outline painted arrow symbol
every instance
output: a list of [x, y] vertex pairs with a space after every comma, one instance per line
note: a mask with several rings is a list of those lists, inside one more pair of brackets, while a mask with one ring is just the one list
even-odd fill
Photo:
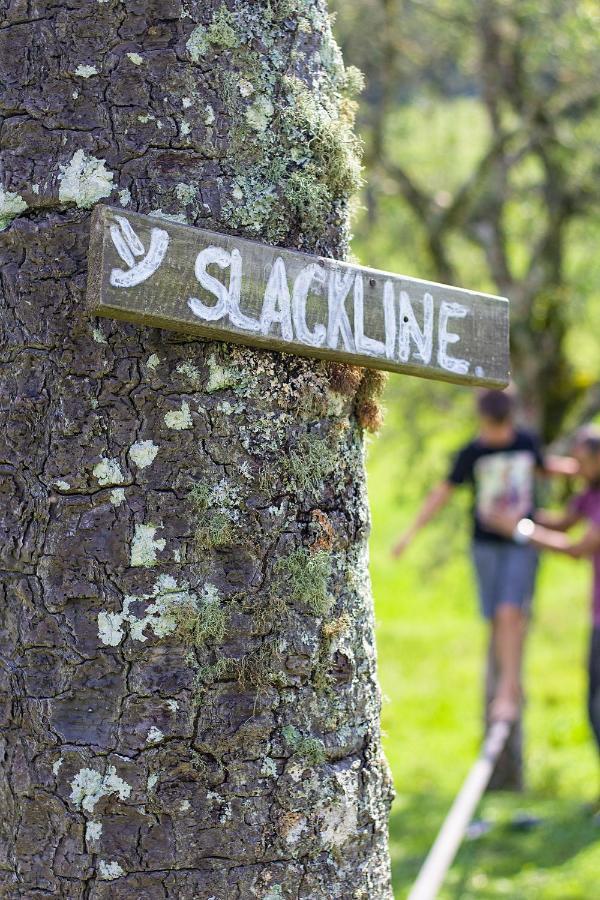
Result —
[[[160, 266], [164, 258], [169, 242], [169, 235], [165, 230], [152, 227], [148, 252], [145, 255], [145, 248], [125, 217], [114, 215], [119, 225], [111, 224], [110, 229], [111, 237], [116, 250], [122, 260], [129, 268], [125, 270], [116, 268], [112, 269], [110, 276], [110, 284], [116, 287], [132, 287], [146, 281]], [[141, 260], [136, 262], [135, 257], [144, 256]]]

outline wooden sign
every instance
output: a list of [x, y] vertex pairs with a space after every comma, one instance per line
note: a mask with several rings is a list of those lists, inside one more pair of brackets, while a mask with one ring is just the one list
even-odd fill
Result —
[[506, 299], [388, 273], [263, 244], [100, 205], [92, 215], [89, 263], [88, 296], [90, 313], [268, 349], [362, 365], [441, 380], [478, 385], [503, 386], [508, 382], [509, 305]]

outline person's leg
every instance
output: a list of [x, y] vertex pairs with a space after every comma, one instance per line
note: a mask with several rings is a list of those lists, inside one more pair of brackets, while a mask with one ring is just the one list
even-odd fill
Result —
[[493, 623], [493, 645], [499, 672], [497, 688], [490, 710], [491, 720], [515, 721], [518, 717], [522, 699], [521, 677], [524, 641], [527, 627], [527, 615], [517, 606], [511, 603], [502, 603], [497, 607]]
[[524, 646], [536, 577], [538, 558], [536, 551], [529, 547], [520, 547], [509, 544], [504, 547], [504, 558], [500, 571], [501, 583], [498, 590], [499, 601], [494, 611], [493, 630], [493, 645], [499, 672], [497, 689], [490, 708], [490, 719], [514, 721], [518, 718], [522, 700], [522, 666]]
[[473, 542], [472, 551], [472, 558], [476, 576], [480, 609], [482, 615], [487, 622], [492, 623], [496, 601], [497, 586], [499, 581], [501, 561], [496, 543], [483, 540], [478, 540]]
[[589, 658], [588, 712], [590, 724], [600, 753], [600, 627], [593, 627], [591, 635]]
[[514, 646], [513, 636], [514, 628], [511, 621], [518, 610], [514, 605], [501, 605], [506, 572], [508, 546], [502, 543], [489, 541], [475, 541], [473, 548], [473, 559], [476, 573], [481, 613], [490, 626], [490, 635], [497, 671], [501, 675], [496, 684], [491, 710], [499, 705], [500, 718], [507, 718], [506, 706], [510, 703], [509, 717], [514, 716], [515, 670], [520, 653], [519, 648]]

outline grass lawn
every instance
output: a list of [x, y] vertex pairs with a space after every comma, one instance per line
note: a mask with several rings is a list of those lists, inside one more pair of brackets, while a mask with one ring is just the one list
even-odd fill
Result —
[[[391, 816], [391, 843], [395, 897], [404, 898], [452, 800], [476, 756], [480, 739], [480, 694], [485, 632], [476, 612], [475, 597], [467, 556], [467, 497], [456, 497], [456, 503], [425, 531], [400, 562], [390, 560], [390, 544], [413, 513], [425, 489], [444, 471], [450, 451], [470, 432], [471, 391], [394, 376], [388, 390], [386, 427], [368, 448], [368, 467], [373, 526], [371, 543], [372, 575], [378, 625], [379, 672], [384, 696], [383, 721], [385, 748], [394, 776], [397, 794]], [[478, 814], [493, 823], [484, 837], [464, 843], [440, 896], [446, 898], [485, 898], [591, 900], [600, 897], [600, 827], [592, 824], [582, 807], [598, 790], [598, 769], [584, 711], [585, 672], [584, 665], [588, 618], [589, 571], [584, 563], [548, 558], [544, 561], [527, 659], [528, 704], [526, 717], [528, 791], [522, 795], [498, 794], [486, 797]], [[511, 827], [513, 818], [521, 812], [538, 816], [542, 823], [526, 833]]]

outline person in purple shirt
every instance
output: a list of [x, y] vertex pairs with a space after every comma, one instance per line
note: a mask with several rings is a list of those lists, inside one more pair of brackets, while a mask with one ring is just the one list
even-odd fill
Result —
[[[490, 526], [513, 538], [518, 543], [565, 554], [577, 559], [582, 558], [591, 560], [593, 567], [592, 620], [589, 657], [588, 715], [593, 733], [600, 753], [600, 426], [588, 426], [577, 433], [572, 453], [579, 465], [579, 472], [586, 484], [585, 489], [574, 498], [565, 512], [556, 514], [541, 510], [536, 512], [532, 518], [515, 519], [504, 515], [493, 515], [488, 521]], [[565, 533], [579, 522], [586, 522], [586, 527], [581, 537], [573, 540]]]

